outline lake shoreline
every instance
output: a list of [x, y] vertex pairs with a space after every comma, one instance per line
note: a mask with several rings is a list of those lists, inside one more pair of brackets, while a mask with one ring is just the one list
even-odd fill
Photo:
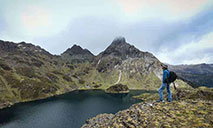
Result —
[[110, 94], [106, 93], [102, 90], [88, 90], [82, 89], [84, 90], [75, 90], [70, 93], [68, 93], [61, 95], [51, 97], [43, 100], [39, 100], [23, 103], [17, 103], [11, 107], [9, 107], [0, 111], [0, 127], [5, 128], [28, 127], [38, 127], [45, 128], [48, 126], [54, 128], [60, 127], [63, 128], [68, 128], [68, 126], [73, 127], [80, 127], [84, 124], [86, 120], [95, 116], [102, 113], [110, 113], [114, 114], [119, 111], [124, 110], [128, 108], [132, 105], [136, 103], [140, 103], [142, 101], [132, 98], [132, 96], [139, 95], [145, 91], [130, 91], [130, 93], [124, 95], [122, 94]]
[[[38, 100], [43, 100], [57, 96], [66, 95], [64, 94], [70, 93], [76, 91], [81, 91], [96, 90], [100, 90], [104, 91], [106, 94], [105, 89], [96, 89], [92, 88], [94, 89], [78, 89], [69, 91], [64, 93], [52, 95], [49, 96], [36, 99], [22, 101], [20, 102], [13, 102], [15, 103], [11, 102], [8, 102], [0, 104], [0, 110], [6, 109], [11, 107], [17, 104], [29, 102], [40, 101]], [[151, 91], [156, 92], [156, 90], [144, 89], [129, 89], [129, 91], [142, 91], [153, 92]], [[114, 94], [122, 94], [120, 93], [111, 93]], [[108, 94], [110, 94], [109, 92]]]

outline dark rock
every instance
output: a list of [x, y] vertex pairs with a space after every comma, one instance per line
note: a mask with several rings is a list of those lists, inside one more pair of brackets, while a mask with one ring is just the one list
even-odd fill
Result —
[[94, 88], [98, 88], [102, 86], [100, 83], [99, 85], [95, 85]]
[[12, 70], [8, 65], [2, 62], [1, 61], [0, 59], [0, 68], [1, 68], [8, 71], [11, 70]]
[[63, 79], [69, 82], [72, 82], [72, 80], [70, 76], [69, 75], [65, 75], [64, 74]]
[[8, 41], [4, 41], [0, 40], [0, 53], [7, 52], [13, 52], [17, 51], [17, 45], [14, 43]]
[[105, 92], [110, 93], [128, 93], [129, 91], [129, 89], [127, 85], [117, 84], [115, 85], [114, 85], [106, 89]]

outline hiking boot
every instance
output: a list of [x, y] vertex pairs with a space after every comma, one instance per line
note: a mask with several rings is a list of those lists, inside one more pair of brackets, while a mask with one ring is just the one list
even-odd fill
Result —
[[172, 102], [172, 100], [167, 100], [167, 102]]
[[167, 102], [172, 102], [172, 100], [167, 98]]
[[164, 104], [164, 100], [158, 100], [155, 102], [163, 102]]

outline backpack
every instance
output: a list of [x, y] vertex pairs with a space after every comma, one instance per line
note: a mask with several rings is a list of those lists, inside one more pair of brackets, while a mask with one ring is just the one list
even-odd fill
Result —
[[168, 81], [170, 83], [174, 82], [177, 78], [177, 76], [175, 72], [171, 71], [170, 70]]

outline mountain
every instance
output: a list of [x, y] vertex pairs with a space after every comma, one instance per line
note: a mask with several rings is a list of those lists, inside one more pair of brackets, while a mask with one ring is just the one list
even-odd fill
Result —
[[[162, 74], [161, 63], [155, 56], [148, 52], [143, 52], [126, 42], [125, 38], [115, 38], [110, 45], [102, 52], [99, 55], [95, 56], [87, 49], [83, 49], [79, 46], [75, 45], [67, 50], [59, 56], [53, 55], [40, 47], [32, 44], [23, 42], [19, 43], [15, 43], [6, 41], [0, 41], [0, 107], [4, 107], [14, 103], [40, 99], [72, 91], [78, 89], [106, 89], [117, 84], [121, 84], [131, 89], [142, 89], [155, 90], [160, 87]], [[176, 83], [179, 87], [190, 87], [188, 84], [178, 79]]]
[[170, 70], [172, 70], [176, 72], [178, 74], [179, 78], [190, 83], [192, 83], [193, 87], [205, 86], [208, 87], [213, 87], [213, 64], [198, 64], [196, 65], [175, 65], [177, 66], [171, 65], [169, 66]]
[[61, 56], [63, 59], [68, 61], [72, 63], [80, 63], [85, 62], [87, 61], [92, 62], [95, 56], [88, 50], [87, 49], [83, 49], [79, 46], [77, 45], [73, 45], [72, 47], [68, 49], [63, 53], [62, 52]]
[[75, 73], [81, 78], [86, 81], [87, 88], [94, 88], [105, 89], [113, 85], [117, 84], [121, 84], [126, 85], [131, 89], [155, 89], [160, 87], [162, 74], [161, 63], [155, 56], [148, 52], [143, 52], [126, 42], [125, 38], [120, 37], [113, 40], [112, 42], [105, 50], [95, 57], [93, 63], [82, 64], [78, 65], [79, 69]]

